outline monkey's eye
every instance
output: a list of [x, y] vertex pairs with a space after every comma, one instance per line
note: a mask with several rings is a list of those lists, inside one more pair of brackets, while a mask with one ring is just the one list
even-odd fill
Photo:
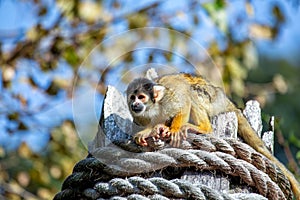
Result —
[[152, 89], [153, 88], [153, 84], [152, 83], [148, 83], [143, 85], [144, 89], [148, 91]]
[[131, 100], [135, 100], [135, 95], [131, 95], [130, 98]]
[[138, 98], [140, 100], [142, 100], [146, 98], [144, 95], [139, 95]]

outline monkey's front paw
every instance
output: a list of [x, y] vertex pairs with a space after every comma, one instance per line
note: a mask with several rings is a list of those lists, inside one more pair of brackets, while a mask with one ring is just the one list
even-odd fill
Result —
[[148, 146], [148, 144], [147, 140], [152, 140], [152, 142], [156, 142], [160, 137], [165, 137], [168, 135], [169, 129], [168, 127], [163, 124], [158, 124], [152, 129], [146, 129], [142, 131], [137, 133], [134, 137], [135, 142], [140, 145], [143, 146]]
[[147, 146], [148, 144], [146, 140], [148, 138], [149, 138], [151, 134], [151, 130], [149, 130], [146, 132], [144, 131], [146, 130], [139, 132], [134, 136], [134, 141], [139, 145], [143, 146]]
[[161, 138], [169, 137], [170, 136], [169, 127], [163, 124], [158, 124], [152, 129], [152, 133], [153, 135], [157, 135], [159, 136], [158, 138], [162, 137]]

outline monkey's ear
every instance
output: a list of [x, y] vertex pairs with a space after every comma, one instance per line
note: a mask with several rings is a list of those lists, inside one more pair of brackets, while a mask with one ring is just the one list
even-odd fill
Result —
[[156, 85], [154, 85], [153, 88], [153, 96], [156, 102], [160, 101], [163, 97], [164, 96], [164, 92], [165, 88], [164, 86]]

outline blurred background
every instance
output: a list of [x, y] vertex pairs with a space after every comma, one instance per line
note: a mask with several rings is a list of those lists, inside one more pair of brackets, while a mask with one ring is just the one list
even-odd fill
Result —
[[275, 154], [299, 179], [300, 143], [300, 77], [300, 22], [299, 0], [249, 0], [211, 1], [207, 0], [173, 1], [169, 0], [161, 1], [109, 0], [105, 1], [89, 0], [0, 0], [0, 191], [0, 199], [51, 199], [60, 189], [62, 182], [72, 171], [73, 165], [87, 155], [87, 142], [95, 135], [105, 88], [109, 84], [114, 85], [123, 92], [126, 85], [134, 77], [142, 74], [150, 67], [155, 67], [159, 73], [179, 71], [204, 74], [212, 82], [218, 82], [224, 89], [229, 97], [242, 109], [248, 99], [257, 99], [262, 107], [262, 116], [265, 124], [264, 129], [268, 131], [268, 122], [271, 116], [275, 116]]

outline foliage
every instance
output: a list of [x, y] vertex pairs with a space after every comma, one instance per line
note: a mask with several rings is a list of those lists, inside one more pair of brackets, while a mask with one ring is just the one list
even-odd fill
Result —
[[[261, 41], [270, 41], [275, 43], [287, 21], [287, 11], [288, 3], [252, 1], [206, 1], [202, 3], [197, 1], [139, 1], [127, 0], [97, 1], [29, 0], [27, 1], [0, 1], [0, 13], [6, 14], [8, 23], [11, 17], [19, 16], [19, 22], [0, 29], [0, 48], [0, 64], [1, 68], [0, 87], [0, 176], [1, 182], [0, 195], [12, 199], [49, 199], [59, 190], [63, 179], [71, 173], [72, 168], [76, 162], [86, 156], [87, 152], [83, 136], [87, 136], [87, 140], [91, 139], [96, 130], [91, 129], [89, 119], [96, 113], [99, 119], [100, 104], [107, 84], [115, 84], [120, 82], [124, 85], [134, 77], [143, 73], [147, 67], [133, 68], [150, 63], [158, 63], [162, 65], [174, 65], [178, 71], [196, 71], [187, 60], [196, 60], [195, 64], [207, 66], [203, 70], [218, 69], [226, 91], [239, 105], [243, 106], [243, 98], [257, 98], [265, 108], [266, 113], [282, 117], [280, 127], [286, 139], [294, 145], [291, 152], [295, 153], [300, 150], [297, 119], [300, 115], [298, 99], [299, 83], [298, 79], [299, 69], [284, 61], [280, 62], [272, 60], [265, 62], [264, 58], [259, 56], [257, 44]], [[179, 33], [170, 31], [139, 31], [126, 35], [124, 31], [143, 27], [163, 27], [183, 33], [185, 37], [178, 38]], [[198, 52], [190, 43], [191, 38], [207, 50], [213, 62], [200, 59], [202, 51]], [[138, 48], [146, 45], [148, 34], [155, 38], [154, 43], [163, 48]], [[86, 105], [95, 102], [86, 100], [93, 94], [96, 99], [96, 111], [86, 110]], [[77, 97], [81, 100], [72, 108], [72, 99]], [[176, 54], [179, 50], [186, 53], [185, 59]], [[168, 72], [170, 69], [159, 67], [160, 72]], [[81, 118], [75, 118], [74, 111], [80, 114]], [[123, 32], [122, 37], [110, 37]], [[297, 172], [297, 165], [292, 168]], [[80, 128], [81, 123], [87, 125]], [[289, 161], [295, 159], [288, 156]], [[87, 93], [91, 90], [97, 93]], [[14, 15], [10, 13], [17, 13], [21, 15]], [[291, 106], [286, 108], [287, 103]]]

